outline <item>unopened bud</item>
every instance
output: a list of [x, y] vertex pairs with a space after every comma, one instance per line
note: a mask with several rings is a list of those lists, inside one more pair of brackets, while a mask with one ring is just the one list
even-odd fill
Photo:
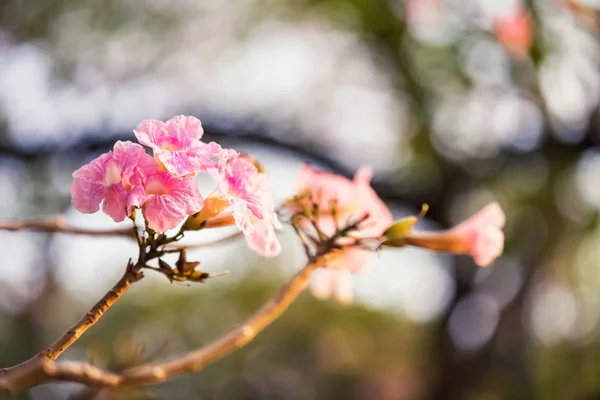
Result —
[[182, 228], [189, 231], [202, 229], [207, 220], [222, 213], [229, 205], [226, 200], [216, 195], [211, 195], [205, 199], [204, 206], [199, 212], [191, 215], [187, 218]]

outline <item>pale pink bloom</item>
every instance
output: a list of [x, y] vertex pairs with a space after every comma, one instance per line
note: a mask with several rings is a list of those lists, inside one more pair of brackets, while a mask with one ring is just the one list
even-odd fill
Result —
[[220, 153], [217, 167], [207, 170], [217, 182], [217, 188], [211, 196], [225, 199], [231, 207], [236, 224], [245, 235], [248, 244], [251, 249], [264, 256], [271, 257], [278, 255], [282, 251], [274, 229], [281, 226], [274, 211], [273, 201], [266, 189], [266, 175], [258, 173], [257, 167], [236, 151], [228, 148]]
[[[333, 204], [336, 203], [337, 215], [338, 222], [342, 223], [350, 218], [357, 219], [368, 213], [370, 217], [364, 222], [360, 230], [352, 235], [359, 237], [378, 237], [392, 224], [391, 212], [370, 185], [372, 173], [370, 168], [362, 167], [357, 171], [353, 180], [336, 174], [314, 170], [310, 165], [306, 164], [301, 167], [297, 180], [298, 193], [310, 193], [312, 201], [316, 202], [321, 212], [319, 224], [327, 233], [332, 233], [335, 228], [333, 218], [330, 214]], [[371, 252], [355, 249], [356, 253], [352, 252], [357, 262], [345, 259], [346, 268], [350, 268], [354, 272], [359, 272], [365, 267]], [[358, 255], [363, 255], [363, 259], [358, 259]]]
[[311, 283], [311, 290], [314, 296], [322, 300], [326, 300], [332, 296], [339, 302], [343, 304], [350, 304], [353, 300], [353, 294], [352, 275], [348, 270], [342, 269], [321, 269], [315, 273]]
[[[357, 172], [353, 180], [332, 173], [317, 171], [305, 163], [301, 168], [297, 179], [298, 193], [310, 193], [312, 200], [318, 205], [321, 212], [319, 221], [320, 229], [331, 235], [335, 229], [335, 223], [331, 215], [332, 205], [336, 202], [337, 218], [340, 224], [351, 218], [357, 219], [368, 213], [369, 217], [358, 231], [352, 234], [356, 237], [379, 237], [392, 224], [392, 214], [370, 185], [372, 173], [369, 167], [361, 167]], [[351, 301], [352, 295], [347, 293], [351, 284], [351, 279], [342, 277], [349, 272], [357, 273], [362, 271], [368, 264], [373, 255], [370, 251], [353, 248], [346, 248], [333, 253], [327, 258], [325, 266], [331, 273], [325, 273], [323, 278], [317, 278], [314, 284], [322, 288], [329, 288], [329, 293], [333, 293], [335, 298]]]
[[155, 158], [170, 172], [176, 175], [183, 176], [204, 171], [216, 165], [213, 159], [221, 151], [221, 147], [214, 142], [206, 143], [200, 141], [204, 132], [200, 120], [191, 116], [177, 116], [165, 122], [157, 120], [146, 120], [140, 123], [134, 132], [140, 143], [152, 148]]
[[173, 175], [167, 171], [161, 170], [155, 162], [154, 167], [146, 170], [146, 178], [144, 184], [135, 188], [130, 199], [130, 206], [141, 207], [148, 227], [157, 232], [164, 232], [174, 228], [188, 216], [201, 210], [204, 203], [197, 184], [193, 176], [179, 177]]
[[103, 211], [117, 222], [123, 221], [125, 217], [131, 214], [131, 209], [128, 205], [131, 192], [136, 183], [140, 183], [143, 175], [142, 169], [155, 161], [150, 156], [146, 154], [143, 147], [135, 143], [118, 141], [114, 146], [113, 150], [100, 156], [73, 173], [74, 180], [71, 190], [73, 206], [82, 213], [93, 213], [99, 210], [101, 201]]
[[534, 40], [534, 28], [532, 18], [527, 9], [520, 7], [513, 14], [496, 19], [494, 28], [496, 37], [499, 42], [511, 56], [518, 58], [522, 58], [526, 56]]
[[506, 221], [505, 213], [496, 201], [487, 205], [477, 213], [461, 223], [446, 231], [429, 233], [416, 232], [405, 237], [406, 244], [427, 248], [432, 250], [449, 252], [459, 254], [471, 254], [476, 264], [483, 267], [488, 266], [498, 257], [502, 254], [504, 246], [504, 234], [502, 230]]

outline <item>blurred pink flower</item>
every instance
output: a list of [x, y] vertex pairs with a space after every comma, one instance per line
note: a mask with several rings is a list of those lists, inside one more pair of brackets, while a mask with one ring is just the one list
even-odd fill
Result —
[[128, 205], [130, 194], [136, 183], [140, 183], [143, 175], [143, 169], [145, 165], [155, 164], [154, 160], [146, 154], [143, 147], [135, 143], [118, 141], [114, 146], [113, 150], [100, 156], [73, 173], [74, 181], [71, 189], [72, 203], [77, 210], [84, 213], [93, 213], [99, 210], [101, 201], [103, 211], [107, 214], [116, 222], [123, 221], [127, 215], [131, 215], [131, 209]]
[[[321, 228], [332, 234], [335, 226], [333, 219], [330, 213], [333, 204], [336, 203], [338, 221], [344, 221], [350, 218], [356, 219], [368, 213], [369, 217], [355, 236], [370, 237], [380, 236], [392, 223], [392, 214], [370, 185], [372, 174], [371, 168], [362, 167], [357, 171], [353, 180], [336, 174], [314, 170], [310, 165], [306, 164], [301, 167], [297, 180], [297, 193], [310, 193], [313, 201], [317, 204], [321, 212], [320, 219]], [[357, 272], [363, 269], [362, 263], [353, 266]]]
[[518, 58], [522, 58], [526, 56], [529, 49], [533, 41], [534, 35], [534, 29], [531, 16], [527, 10], [521, 7], [517, 9], [514, 13], [496, 20], [494, 28], [496, 37], [499, 42], [511, 56]]
[[339, 302], [343, 304], [350, 304], [353, 300], [353, 294], [352, 275], [348, 270], [342, 269], [321, 269], [314, 275], [311, 286], [311, 290], [314, 296], [322, 300], [326, 300], [332, 296]]
[[406, 244], [417, 246], [433, 250], [449, 252], [459, 254], [471, 254], [476, 264], [483, 267], [488, 266], [498, 257], [502, 254], [504, 246], [504, 234], [502, 230], [506, 221], [505, 213], [497, 202], [492, 202], [465, 221], [446, 231], [429, 233], [415, 232], [404, 237]]
[[245, 235], [249, 248], [266, 257], [272, 257], [280, 254], [281, 248], [274, 231], [280, 225], [274, 210], [273, 200], [266, 189], [267, 184], [266, 175], [258, 173], [256, 166], [235, 150], [227, 149], [220, 153], [217, 166], [208, 170], [217, 183], [217, 189], [208, 197], [218, 197], [224, 199], [233, 208], [232, 213], [236, 224]]
[[[298, 193], [310, 193], [313, 201], [318, 205], [320, 212], [319, 225], [328, 235], [335, 231], [335, 223], [331, 212], [333, 204], [336, 203], [337, 217], [338, 221], [345, 221], [350, 218], [356, 219], [368, 213], [369, 217], [358, 232], [354, 233], [354, 237], [379, 237], [392, 224], [392, 216], [389, 210], [370, 185], [372, 173], [370, 168], [362, 167], [358, 170], [353, 180], [332, 173], [317, 171], [305, 163], [301, 168], [297, 180]], [[361, 272], [368, 264], [373, 254], [369, 251], [352, 248], [346, 248], [331, 254], [327, 259], [325, 265], [328, 270], [341, 270], [356, 273]], [[322, 297], [324, 293], [333, 293], [337, 299], [352, 299], [352, 294], [348, 295], [348, 288], [352, 281], [342, 277], [342, 272], [321, 274], [320, 278], [313, 280], [313, 291]]]
[[205, 143], [200, 141], [204, 132], [200, 120], [191, 116], [177, 116], [165, 122], [157, 120], [146, 120], [139, 124], [134, 132], [139, 142], [152, 148], [155, 158], [170, 172], [176, 175], [183, 176], [203, 171], [215, 166], [213, 158], [221, 151], [221, 147], [215, 142]]
[[188, 216], [199, 211], [202, 207], [204, 202], [196, 182], [193, 176], [179, 177], [173, 175], [167, 171], [161, 170], [155, 161], [153, 167], [145, 170], [146, 178], [143, 184], [135, 187], [130, 198], [129, 206], [141, 207], [149, 228], [157, 232], [164, 232], [174, 228]]

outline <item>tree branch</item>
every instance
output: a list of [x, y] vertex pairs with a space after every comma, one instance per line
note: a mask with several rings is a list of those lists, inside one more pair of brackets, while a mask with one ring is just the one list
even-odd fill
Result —
[[[129, 261], [126, 272], [113, 288], [108, 292], [74, 325], [63, 334], [55, 343], [32, 358], [18, 365], [0, 370], [0, 388], [4, 387], [1, 381], [5, 380], [9, 382], [9, 391], [15, 385], [18, 389], [24, 384], [28, 387], [34, 386], [38, 375], [55, 376], [53, 375], [48, 375], [49, 368], [56, 365], [48, 362], [54, 360], [81, 337], [85, 332], [95, 324], [114, 303], [118, 301], [127, 289], [135, 282], [141, 279], [143, 276], [139, 270], [138, 266]], [[25, 379], [30, 375], [31, 382]], [[70, 373], [63, 376], [71, 376], [74, 375]], [[89, 370], [87, 366], [84, 372]]]
[[[92, 387], [118, 388], [156, 384], [180, 375], [201, 370], [207, 365], [246, 345], [268, 326], [285, 312], [291, 304], [306, 287], [313, 272], [324, 264], [329, 253], [338, 247], [337, 240], [347, 236], [349, 232], [357, 229], [369, 217], [366, 215], [336, 231], [332, 236], [322, 241], [316, 248], [314, 253], [309, 254], [307, 265], [295, 274], [288, 283], [283, 286], [277, 294], [241, 325], [209, 344], [173, 360], [160, 363], [149, 363], [130, 368], [119, 374], [105, 371], [85, 362], [55, 362], [52, 357], [56, 358], [62, 351], [76, 340], [79, 335], [89, 328], [121, 295], [134, 281], [142, 278], [136, 265], [129, 263], [127, 272], [118, 284], [92, 309], [91, 313], [98, 316], [94, 319], [85, 316], [50, 348], [32, 359], [12, 368], [0, 371], [0, 391], [17, 392], [50, 381], [64, 381], [80, 383]], [[140, 275], [130, 276], [131, 271]]]
[[0, 221], [0, 230], [16, 231], [21, 230], [29, 230], [43, 232], [52, 232], [83, 235], [104, 236], [124, 236], [133, 238], [134, 235], [130, 227], [107, 230], [100, 230], [80, 228], [69, 226], [68, 227], [62, 214], [57, 216], [39, 218], [17, 221]]
[[41, 355], [54, 360], [76, 341], [84, 333], [97, 322], [114, 303], [119, 300], [126, 290], [135, 282], [141, 279], [143, 276], [140, 272], [136, 270], [131, 262], [129, 262], [126, 272], [113, 288], [107, 292], [103, 298], [94, 305], [91, 310], [84, 315], [79, 321], [59, 338], [53, 345], [41, 352]]
[[182, 357], [164, 363], [146, 364], [131, 368], [120, 374], [104, 371], [86, 362], [56, 362], [48, 357], [37, 356], [18, 366], [10, 368], [4, 377], [0, 374], [0, 387], [11, 392], [18, 392], [45, 382], [54, 381], [64, 381], [80, 383], [92, 387], [105, 387], [114, 388], [155, 384], [180, 375], [200, 370], [212, 362], [249, 343], [259, 333], [280, 316], [306, 287], [311, 275], [321, 264], [315, 256], [305, 267], [295, 274], [287, 284], [283, 286], [279, 292], [243, 324], [206, 346], [186, 354]]
[[163, 363], [141, 365], [130, 369], [123, 372], [119, 386], [133, 386], [155, 384], [180, 375], [201, 370], [207, 365], [244, 346], [250, 342], [269, 325], [283, 314], [291, 304], [305, 288], [313, 272], [321, 265], [317, 262], [310, 262], [292, 277], [290, 281], [280, 289], [281, 290], [253, 315], [241, 325], [213, 342], [201, 348], [186, 354], [182, 357]]

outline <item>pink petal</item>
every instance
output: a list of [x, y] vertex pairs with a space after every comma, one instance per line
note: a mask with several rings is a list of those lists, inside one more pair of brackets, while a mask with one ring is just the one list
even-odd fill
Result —
[[354, 177], [354, 181], [355, 183], [359, 183], [365, 185], [370, 185], [371, 180], [372, 178], [373, 172], [371, 167], [363, 166], [361, 166], [356, 172]]
[[334, 270], [328, 271], [332, 276], [332, 283], [333, 295], [336, 300], [340, 303], [346, 305], [352, 303], [353, 299], [353, 288], [352, 275], [347, 271], [342, 269], [340, 270]]
[[304, 164], [299, 171], [296, 184], [298, 193], [302, 193], [307, 191], [311, 192], [313, 196], [313, 200], [317, 202], [323, 210], [329, 209], [334, 201], [341, 205], [353, 203], [355, 193], [352, 181], [345, 177], [340, 175], [322, 171], [316, 171], [309, 164]]
[[134, 133], [141, 144], [151, 147], [155, 152], [174, 151], [184, 151], [198, 143], [203, 134], [203, 130], [200, 119], [190, 116], [177, 116], [165, 122], [154, 120], [146, 120], [139, 124]]
[[350, 249], [346, 250], [347, 254], [344, 261], [344, 268], [351, 272], [355, 273], [359, 273], [367, 268], [374, 255], [373, 252], [365, 250], [357, 249]]
[[83, 213], [93, 213], [99, 211], [99, 205], [104, 195], [104, 187], [100, 182], [100, 184], [81, 178], [75, 178], [75, 179], [71, 188], [71, 200], [74, 207], [79, 211]]
[[127, 193], [123, 187], [119, 184], [114, 184], [109, 187], [105, 188], [104, 193], [104, 199], [102, 207], [104, 212], [112, 218], [116, 222], [120, 222], [124, 220], [127, 216], [126, 211], [127, 205], [126, 201]]
[[273, 200], [266, 190], [266, 181], [264, 175], [260, 175], [254, 165], [233, 149], [220, 149], [218, 156], [219, 160], [216, 166], [207, 170], [215, 179], [220, 196], [228, 202], [233, 208], [232, 212], [237, 226], [245, 234], [249, 247], [263, 256], [270, 257], [280, 254], [281, 248], [275, 234], [275, 228], [279, 223], [274, 212]]
[[370, 181], [372, 173], [370, 168], [361, 167], [355, 176], [354, 181], [356, 189], [356, 197], [358, 206], [364, 213], [368, 213], [369, 217], [361, 231], [365, 236], [379, 236], [393, 223], [393, 217], [389, 209], [373, 189], [370, 184]]
[[103, 182], [107, 165], [112, 158], [112, 152], [102, 154], [102, 155], [93, 160], [88, 164], [80, 168], [73, 173], [74, 181], [71, 189], [72, 203], [77, 210], [84, 213], [93, 213], [99, 210], [99, 205], [104, 195], [104, 189]]
[[171, 196], [175, 205], [176, 203], [184, 212], [187, 215], [195, 213], [202, 209], [204, 202], [197, 183], [193, 177], [186, 177], [181, 179], [177, 179], [175, 183], [172, 186], [173, 191], [171, 192]]
[[160, 149], [159, 142], [159, 138], [164, 135], [165, 129], [165, 125], [162, 121], [156, 120], [145, 120], [138, 125], [134, 131], [135, 136], [140, 143], [149, 147], [155, 150]]
[[[203, 205], [203, 200], [196, 182], [193, 177], [178, 178], [164, 171], [159, 171], [154, 175], [148, 178], [148, 185], [146, 190], [148, 197], [143, 206], [143, 211], [149, 227], [157, 232], [164, 232], [175, 227], [182, 222], [185, 217], [201, 210]], [[162, 185], [164, 192], [156, 193], [151, 193], [147, 190], [152, 184], [155, 188], [157, 184]]]
[[143, 213], [149, 228], [157, 232], [165, 232], [176, 227], [183, 219], [185, 215], [177, 204], [174, 205], [168, 197], [164, 196], [153, 196], [145, 202], [143, 209]]
[[457, 236], [462, 236], [466, 244], [476, 263], [481, 266], [488, 266], [498, 257], [502, 254], [504, 245], [504, 235], [502, 231], [506, 221], [506, 216], [500, 205], [496, 202], [492, 202], [487, 205], [478, 212], [449, 231]]
[[326, 212], [330, 211], [333, 201], [337, 202], [340, 221], [350, 218], [358, 218], [367, 213], [369, 217], [360, 232], [361, 236], [379, 236], [393, 221], [391, 213], [388, 208], [375, 192], [370, 185], [372, 173], [371, 169], [367, 167], [360, 167], [352, 181], [340, 175], [324, 172], [316, 171], [306, 164], [301, 167], [297, 180], [298, 193], [302, 193], [307, 191], [311, 193], [313, 201], [316, 201], [322, 211]]
[[281, 250], [281, 246], [276, 236], [274, 226], [272, 222], [263, 220], [250, 226], [253, 227], [252, 228], [250, 233], [245, 236], [249, 247], [258, 254], [264, 257], [274, 257], [280, 254]]
[[317, 298], [321, 300], [325, 300], [329, 298], [333, 292], [332, 283], [331, 271], [323, 269], [316, 272], [312, 279], [311, 284], [311, 291], [313, 295]]
[[205, 172], [212, 168], [216, 168], [216, 162], [212, 159], [219, 154], [221, 150], [221, 146], [213, 142], [207, 144], [200, 142], [187, 150], [177, 151], [167, 151], [161, 150], [155, 151], [156, 156], [163, 165], [171, 172], [176, 175], [183, 176], [199, 172]]
[[195, 172], [194, 164], [191, 158], [187, 153], [183, 151], [179, 152], [157, 150], [159, 151], [155, 151], [155, 155], [159, 161], [163, 164], [168, 171], [176, 175], [181, 176], [189, 175]]
[[194, 168], [196, 172], [207, 172], [210, 168], [214, 168], [218, 165], [214, 159], [219, 157], [223, 150], [221, 146], [215, 142], [204, 143], [204, 142], [199, 142], [187, 151], [188, 156], [192, 158]]
[[181, 115], [172, 118], [165, 123], [165, 127], [166, 135], [171, 138], [175, 138], [179, 149], [187, 149], [201, 139], [204, 133], [201, 122], [200, 120], [192, 116], [185, 116]]
[[481, 232], [477, 236], [473, 245], [472, 252], [473, 257], [476, 264], [483, 267], [489, 266], [492, 262], [502, 254], [504, 246], [504, 234], [499, 228], [491, 228]]
[[154, 170], [158, 167], [155, 160], [149, 155], [146, 152], [141, 145], [128, 141], [117, 141], [114, 146], [113, 153], [113, 158], [117, 160], [121, 171], [122, 179], [121, 177], [122, 183], [125, 187], [136, 184], [139, 184], [143, 179], [140, 174], [148, 173], [149, 170]]
[[134, 207], [141, 208], [149, 197], [145, 191], [143, 186], [137, 186], [129, 192], [127, 199], [127, 212], [130, 216]]

